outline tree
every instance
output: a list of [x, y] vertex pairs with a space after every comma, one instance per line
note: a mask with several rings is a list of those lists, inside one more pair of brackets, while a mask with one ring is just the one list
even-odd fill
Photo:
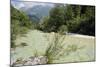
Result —
[[[43, 26], [42, 30], [44, 30], [48, 32], [52, 32], [50, 31], [57, 32], [62, 31], [62, 33], [66, 31], [67, 32], [77, 33], [89, 35], [95, 35], [95, 8], [94, 6], [90, 6], [76, 5], [67, 5], [63, 4], [65, 5], [59, 4], [61, 5], [56, 4], [58, 5], [55, 5], [55, 7], [51, 9], [48, 19], [45, 18], [42, 24], [42, 28]], [[66, 30], [65, 28], [66, 26]]]
[[48, 31], [52, 32], [51, 31], [57, 32], [57, 31], [61, 25], [65, 23], [64, 18], [64, 16], [63, 5], [57, 5], [53, 8], [52, 9], [50, 12], [48, 22], [48, 26], [47, 27]]
[[66, 6], [67, 10], [65, 12], [66, 16], [65, 14], [66, 17], [65, 18], [68, 29], [69, 32], [77, 33], [89, 35], [95, 35], [95, 7], [93, 6], [87, 6], [73, 5], [68, 5]]

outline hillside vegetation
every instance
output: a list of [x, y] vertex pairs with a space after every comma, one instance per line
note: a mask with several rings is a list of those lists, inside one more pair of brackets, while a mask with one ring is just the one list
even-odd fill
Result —
[[28, 16], [23, 12], [21, 12], [13, 7], [12, 5], [11, 8], [11, 41], [12, 39], [11, 44], [12, 42], [11, 47], [15, 47], [13, 42], [16, 38], [17, 35], [21, 34], [25, 34], [29, 29], [33, 29], [34, 27], [33, 23], [31, 22], [33, 21], [30, 21]]

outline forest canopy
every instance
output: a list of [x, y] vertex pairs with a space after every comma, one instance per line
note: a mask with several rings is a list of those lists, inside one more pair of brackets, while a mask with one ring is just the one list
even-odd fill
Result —
[[45, 17], [44, 22], [40, 23], [41, 30], [45, 31], [46, 32], [53, 32], [51, 31], [56, 32], [69, 32], [82, 34], [89, 35], [93, 35], [94, 37], [95, 33], [95, 7], [93, 6], [89, 6], [75, 5], [57, 5], [53, 8], [52, 8], [48, 17]]

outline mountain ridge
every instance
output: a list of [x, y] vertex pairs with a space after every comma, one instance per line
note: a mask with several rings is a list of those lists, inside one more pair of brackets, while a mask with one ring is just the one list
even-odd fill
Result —
[[40, 19], [42, 19], [44, 17], [49, 15], [49, 11], [54, 7], [52, 6], [48, 6], [50, 5], [45, 6], [39, 5], [37, 5], [30, 8], [26, 9], [25, 8], [25, 7], [20, 8], [19, 10], [20, 10], [26, 13], [30, 18], [32, 20], [36, 18], [36, 21], [40, 21]]

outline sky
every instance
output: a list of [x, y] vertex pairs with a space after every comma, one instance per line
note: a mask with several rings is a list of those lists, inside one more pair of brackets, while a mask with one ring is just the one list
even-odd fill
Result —
[[23, 7], [27, 8], [25, 9], [30, 8], [37, 5], [48, 6], [46, 5], [50, 6], [54, 6], [50, 3], [46, 3], [40, 2], [42, 3], [38, 2], [34, 2], [30, 1], [31, 2], [20, 0], [11, 0], [11, 3], [15, 8], [19, 9]]

